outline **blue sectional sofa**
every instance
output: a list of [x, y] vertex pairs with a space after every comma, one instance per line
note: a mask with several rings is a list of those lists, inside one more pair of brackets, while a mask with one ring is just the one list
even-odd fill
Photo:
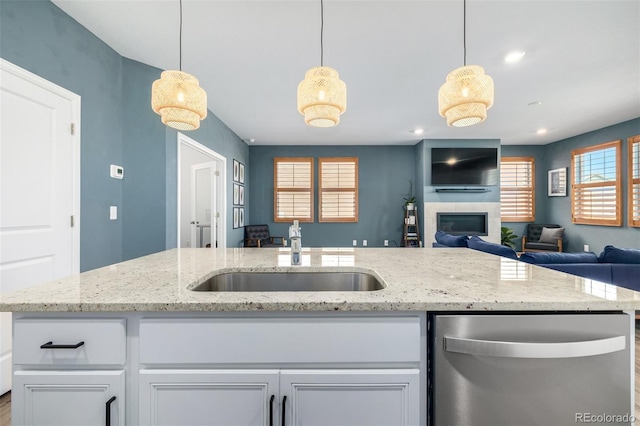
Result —
[[433, 247], [465, 247], [548, 268], [594, 280], [631, 289], [640, 292], [640, 249], [631, 249], [617, 248], [608, 244], [599, 256], [592, 252], [570, 253], [548, 252], [527, 252], [518, 257], [516, 251], [506, 246], [485, 241], [478, 237], [455, 236], [439, 231], [435, 234], [436, 242]]

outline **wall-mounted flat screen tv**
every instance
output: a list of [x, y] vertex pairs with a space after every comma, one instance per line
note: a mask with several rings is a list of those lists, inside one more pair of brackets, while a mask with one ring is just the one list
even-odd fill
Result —
[[465, 185], [488, 186], [498, 185], [499, 181], [498, 166], [498, 152], [497, 148], [431, 148], [431, 185]]

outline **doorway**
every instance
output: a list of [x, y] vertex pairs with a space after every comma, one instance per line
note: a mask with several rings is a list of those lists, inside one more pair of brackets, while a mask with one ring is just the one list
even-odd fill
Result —
[[182, 133], [178, 133], [177, 178], [177, 247], [226, 248], [226, 158]]
[[[43, 282], [51, 281], [79, 272], [80, 170], [80, 96], [4, 60], [0, 58], [0, 102], [2, 106], [0, 117], [0, 293], [21, 290]], [[10, 313], [0, 313], [0, 395], [11, 388], [12, 345], [12, 326]]]

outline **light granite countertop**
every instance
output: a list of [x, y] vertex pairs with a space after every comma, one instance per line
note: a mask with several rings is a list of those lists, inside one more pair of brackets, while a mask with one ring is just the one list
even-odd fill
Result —
[[[640, 309], [640, 293], [625, 289], [465, 248], [346, 248], [338, 249], [322, 248], [303, 249], [303, 266], [291, 266], [289, 248], [235, 249], [175, 249], [108, 266], [0, 296], [0, 311], [33, 312], [218, 311], [517, 311], [583, 311]], [[386, 286], [383, 290], [363, 292], [195, 292], [187, 289], [219, 273], [238, 270], [291, 272], [371, 271], [382, 279]]]

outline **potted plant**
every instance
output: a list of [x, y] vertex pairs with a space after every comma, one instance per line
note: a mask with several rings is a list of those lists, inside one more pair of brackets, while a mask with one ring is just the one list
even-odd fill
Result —
[[509, 247], [515, 250], [515, 245], [513, 241], [517, 238], [517, 236], [512, 229], [505, 227], [501, 227], [501, 244], [505, 246]]
[[407, 197], [403, 198], [405, 202], [406, 209], [409, 210], [413, 210], [416, 201], [416, 197], [413, 194], [413, 181], [409, 179], [409, 191], [407, 195]]

